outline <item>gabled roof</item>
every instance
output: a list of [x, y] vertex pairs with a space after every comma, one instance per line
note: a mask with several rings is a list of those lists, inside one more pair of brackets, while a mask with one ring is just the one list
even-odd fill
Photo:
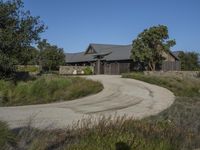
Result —
[[65, 53], [65, 59], [67, 63], [83, 62], [86, 62], [93, 61], [93, 59], [92, 55], [85, 55], [85, 52], [80, 52], [78, 53]]
[[[66, 53], [66, 61], [67, 63], [82, 62], [95, 61], [94, 56], [98, 54], [105, 54], [109, 53], [109, 55], [107, 55], [102, 59], [105, 60], [109, 61], [120, 60], [126, 60], [130, 59], [131, 53], [131, 49], [132, 49], [131, 45], [119, 45], [101, 44], [90, 44], [86, 50], [85, 52], [75, 53]], [[95, 53], [91, 54], [87, 54], [87, 51], [92, 47], [95, 51]]]
[[[97, 44], [91, 43], [93, 44], [90, 44], [88, 48], [89, 48], [92, 47], [95, 51], [97, 53], [101, 53], [108, 52], [118, 47], [126, 46], [128, 45], [119, 45], [105, 44]], [[88, 49], [85, 51], [87, 52]]]
[[118, 45], [102, 44], [90, 44], [95, 50], [96, 52], [100, 54], [101, 53], [111, 53], [103, 58], [108, 61], [119, 60], [126, 60], [130, 59], [132, 46], [130, 45]]
[[[120, 45], [102, 44], [90, 44], [86, 50], [85, 52], [75, 53], [66, 53], [66, 62], [68, 63], [85, 62], [96, 61], [95, 56], [100, 55], [104, 55], [103, 60], [109, 61], [126, 60], [130, 60], [132, 45]], [[171, 52], [170, 53], [176, 60], [180, 60]], [[89, 53], [88, 53], [90, 50], [91, 48], [93, 51]], [[106, 55], [107, 54], [109, 55]]]

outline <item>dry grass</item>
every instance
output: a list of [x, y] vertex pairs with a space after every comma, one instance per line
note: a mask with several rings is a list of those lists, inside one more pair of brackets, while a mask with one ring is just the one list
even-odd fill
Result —
[[189, 131], [193, 132], [196, 136], [192, 139], [193, 143], [193, 146], [198, 144], [199, 142], [199, 138], [194, 138], [199, 136], [200, 134], [200, 103], [200, 78], [185, 78], [171, 77], [155, 76], [151, 76], [145, 75], [141, 73], [132, 73], [130, 74], [124, 74], [123, 77], [128, 78], [132, 78], [150, 83], [165, 87], [166, 88], [170, 90], [176, 95], [176, 99], [173, 105], [169, 108], [158, 115], [147, 118], [147, 120], [155, 122], [160, 121], [167, 121], [167, 120], [173, 123], [178, 127], [186, 129]]
[[116, 150], [129, 150], [133, 149], [138, 150], [170, 150], [189, 149], [194, 148], [192, 141], [195, 135], [191, 132], [189, 132], [185, 129], [178, 127], [170, 122], [158, 122], [138, 121], [131, 118], [123, 117], [109, 117], [107, 118], [103, 116], [97, 119], [90, 118], [80, 121], [65, 129], [61, 130], [40, 130], [34, 129], [29, 126], [25, 128], [15, 131], [16, 137], [17, 137], [16, 146], [9, 146], [14, 149], [33, 150]]
[[185, 78], [169, 76], [162, 76], [146, 75], [142, 74], [144, 73], [140, 73], [132, 72], [134, 73], [124, 74], [121, 76], [124, 78], [131, 78], [147, 82], [148, 83], [155, 84], [166, 88], [172, 91], [176, 96], [189, 97], [200, 97], [200, 79], [198, 78]]

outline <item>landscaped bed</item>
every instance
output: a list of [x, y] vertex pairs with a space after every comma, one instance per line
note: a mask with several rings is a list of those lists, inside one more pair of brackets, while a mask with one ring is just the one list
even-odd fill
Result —
[[46, 75], [48, 76], [43, 76], [36, 79], [36, 80], [24, 82], [25, 81], [20, 81], [16, 83], [9, 81], [0, 80], [0, 106], [12, 106], [21, 105], [38, 104], [55, 102], [60, 101], [66, 101], [76, 99], [82, 97], [100, 92], [103, 88], [103, 86], [100, 82], [89, 80], [84, 78], [76, 77], [65, 77], [50, 75]]

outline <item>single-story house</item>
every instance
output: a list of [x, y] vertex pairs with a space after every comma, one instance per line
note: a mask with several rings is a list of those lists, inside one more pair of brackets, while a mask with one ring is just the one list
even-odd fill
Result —
[[[77, 53], [66, 53], [66, 65], [75, 66], [94, 66], [95, 74], [119, 74], [132, 71], [138, 69], [136, 63], [135, 64], [131, 58], [131, 53], [132, 45], [120, 45], [100, 44], [90, 44], [86, 50], [86, 51], [81, 52]], [[159, 68], [164, 71], [171, 70], [180, 70], [179, 59], [171, 52], [168, 53], [164, 53], [163, 56], [165, 57], [165, 61], [163, 61], [162, 68]]]

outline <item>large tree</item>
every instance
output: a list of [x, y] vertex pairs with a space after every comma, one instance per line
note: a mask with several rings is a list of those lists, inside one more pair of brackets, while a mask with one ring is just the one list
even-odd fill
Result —
[[18, 58], [19, 63], [20, 62], [19, 64], [22, 65], [39, 65], [39, 53], [38, 49], [34, 48], [36, 47], [30, 46], [29, 47], [27, 46], [28, 47], [24, 48], [23, 56], [22, 54], [21, 57]]
[[133, 42], [132, 47], [132, 53], [131, 58], [132, 58], [134, 62], [138, 62], [143, 65], [143, 67], [149, 70], [156, 70], [156, 67], [160, 65], [165, 58], [164, 59], [163, 54], [164, 52], [168, 53], [171, 47], [175, 45], [175, 40], [167, 40], [169, 39], [168, 30], [167, 26], [161, 25], [157, 25], [159, 26], [155, 26], [148, 28], [150, 29], [146, 29], [141, 33], [138, 36]]
[[[40, 38], [39, 39], [39, 34], [45, 30], [45, 26], [44, 25], [39, 19], [39, 17], [35, 17], [31, 16], [30, 12], [24, 10], [24, 6], [22, 1], [20, 0], [11, 0], [3, 1], [5, 0], [0, 0], [0, 78], [7, 77], [9, 77], [14, 71], [14, 66], [18, 64], [23, 64], [28, 62], [29, 53], [30, 47], [33, 44], [37, 43], [37, 42]], [[25, 59], [19, 59], [23, 57]], [[28, 61], [23, 61], [26, 59]]]
[[183, 52], [182, 50], [178, 56], [180, 60], [181, 64], [181, 70], [191, 70], [189, 71], [194, 70], [198, 70], [200, 69], [199, 58], [199, 54], [195, 52]]
[[50, 71], [55, 70], [56, 70], [60, 67], [59, 66], [64, 64], [65, 62], [65, 56], [64, 52], [62, 48], [58, 48], [57, 46], [49, 44], [46, 40], [44, 40], [40, 42], [39, 41], [38, 48], [40, 52], [40, 64], [41, 64], [43, 69], [46, 70]]

